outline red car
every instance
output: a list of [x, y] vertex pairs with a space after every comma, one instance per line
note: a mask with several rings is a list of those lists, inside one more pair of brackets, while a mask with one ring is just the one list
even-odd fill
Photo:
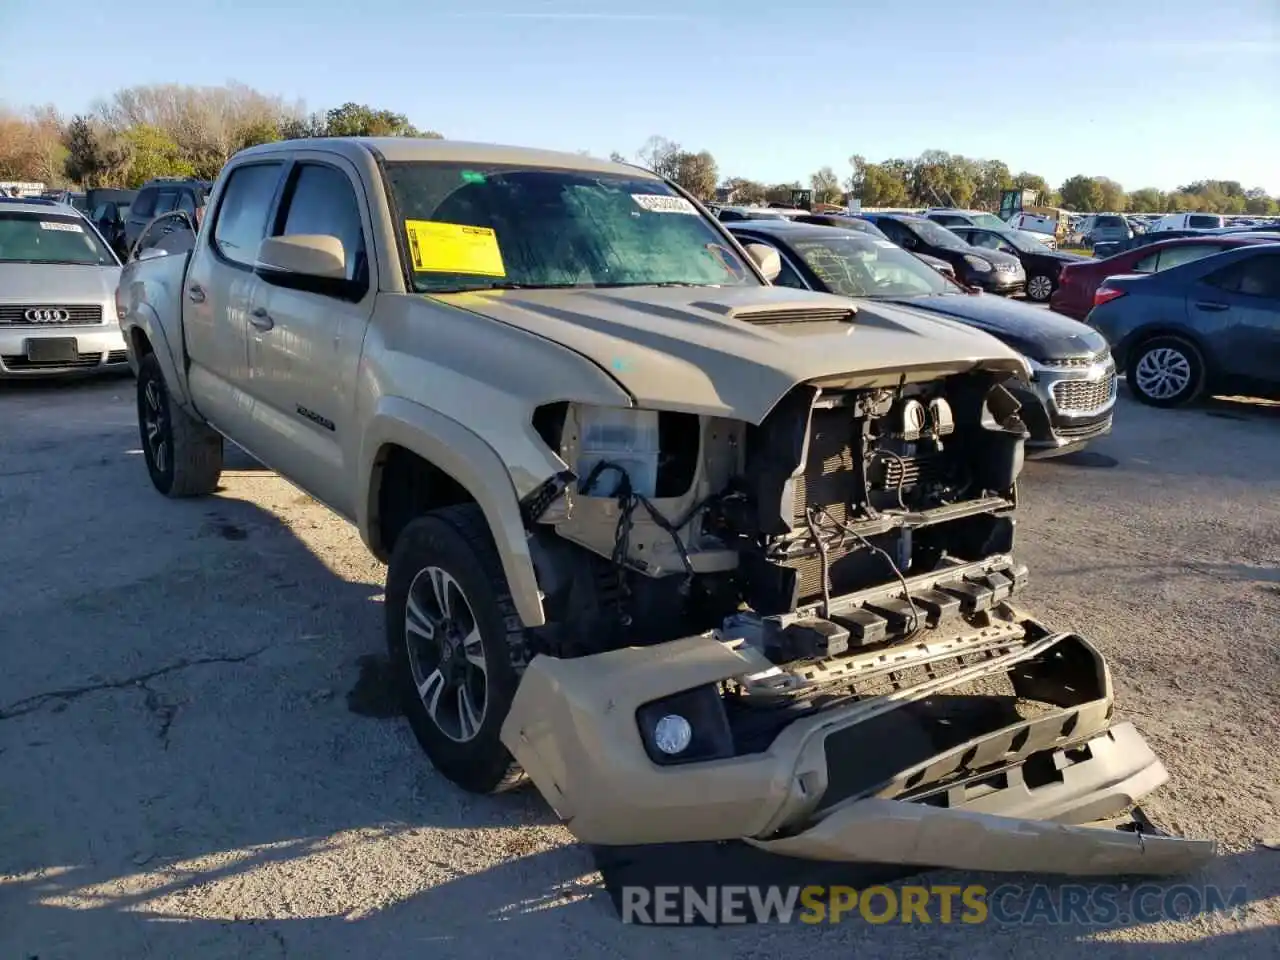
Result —
[[1083, 321], [1094, 305], [1094, 292], [1107, 277], [1123, 274], [1153, 273], [1245, 244], [1276, 242], [1276, 235], [1263, 233], [1240, 233], [1179, 238], [1145, 244], [1104, 259], [1065, 263], [1059, 277], [1059, 284], [1052, 294], [1049, 305], [1053, 311]]

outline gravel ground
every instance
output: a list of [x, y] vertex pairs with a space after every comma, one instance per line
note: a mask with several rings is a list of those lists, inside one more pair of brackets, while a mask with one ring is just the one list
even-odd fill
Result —
[[[167, 503], [151, 490], [141, 464], [129, 381], [0, 387], [0, 657], [0, 958], [394, 958], [423, 956], [702, 957], [817, 957], [872, 948], [880, 957], [961, 952], [977, 956], [1075, 957], [1085, 940], [1094, 956], [1275, 956], [1280, 948], [1280, 855], [1257, 841], [1280, 836], [1277, 624], [1280, 614], [1280, 408], [1220, 401], [1202, 410], [1162, 412], [1123, 401], [1115, 434], [1067, 461], [1032, 463], [1024, 474], [1021, 550], [1033, 573], [1025, 606], [1094, 638], [1110, 657], [1122, 718], [1134, 720], [1169, 766], [1172, 781], [1147, 804], [1154, 819], [1181, 832], [1220, 839], [1224, 854], [1198, 882], [1248, 887], [1245, 915], [1110, 926], [802, 926], [672, 930], [623, 926], [598, 889], [590, 861], [530, 789], [492, 800], [464, 796], [432, 773], [402, 722], [392, 717], [380, 679], [382, 571], [346, 524], [247, 458], [234, 460], [217, 498]], [[933, 880], [997, 882], [994, 877], [938, 877]]]

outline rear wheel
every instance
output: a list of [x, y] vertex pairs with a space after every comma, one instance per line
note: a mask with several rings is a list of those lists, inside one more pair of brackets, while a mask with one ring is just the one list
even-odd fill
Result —
[[137, 381], [137, 408], [142, 449], [149, 476], [156, 489], [166, 496], [176, 498], [203, 496], [214, 492], [217, 488], [223, 465], [223, 441], [221, 435], [191, 415], [173, 401], [158, 360], [154, 354], [147, 354], [141, 359]]
[[388, 570], [385, 611], [387, 642], [399, 698], [414, 734], [436, 769], [455, 784], [474, 793], [495, 793], [515, 786], [523, 779], [522, 771], [499, 737], [527, 659], [523, 627], [513, 603], [489, 529], [479, 508], [471, 504], [436, 510], [410, 523], [397, 539]]
[[1188, 341], [1175, 337], [1156, 337], [1139, 345], [1131, 351], [1126, 372], [1127, 382], [1136, 399], [1151, 406], [1170, 408], [1186, 404], [1197, 398], [1203, 392], [1205, 377], [1205, 365], [1199, 350]]
[[1047, 302], [1050, 298], [1055, 287], [1054, 279], [1044, 274], [1035, 274], [1028, 279], [1027, 286], [1027, 294], [1030, 299], [1037, 302]]

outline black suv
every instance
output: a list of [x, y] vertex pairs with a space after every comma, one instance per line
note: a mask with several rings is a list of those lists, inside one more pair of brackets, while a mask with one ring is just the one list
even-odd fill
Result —
[[157, 216], [175, 210], [181, 210], [189, 214], [193, 221], [198, 224], [208, 199], [212, 184], [203, 180], [174, 178], [157, 178], [143, 184], [128, 211], [124, 226], [124, 238], [126, 250], [131, 249], [147, 224]]

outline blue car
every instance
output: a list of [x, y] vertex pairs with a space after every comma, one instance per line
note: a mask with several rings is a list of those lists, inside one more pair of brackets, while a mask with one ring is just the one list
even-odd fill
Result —
[[1280, 399], [1280, 242], [1242, 246], [1157, 273], [1108, 277], [1096, 291], [1086, 322], [1106, 338], [1135, 398], [1154, 407], [1172, 407], [1186, 404], [1208, 393], [1241, 394]]

